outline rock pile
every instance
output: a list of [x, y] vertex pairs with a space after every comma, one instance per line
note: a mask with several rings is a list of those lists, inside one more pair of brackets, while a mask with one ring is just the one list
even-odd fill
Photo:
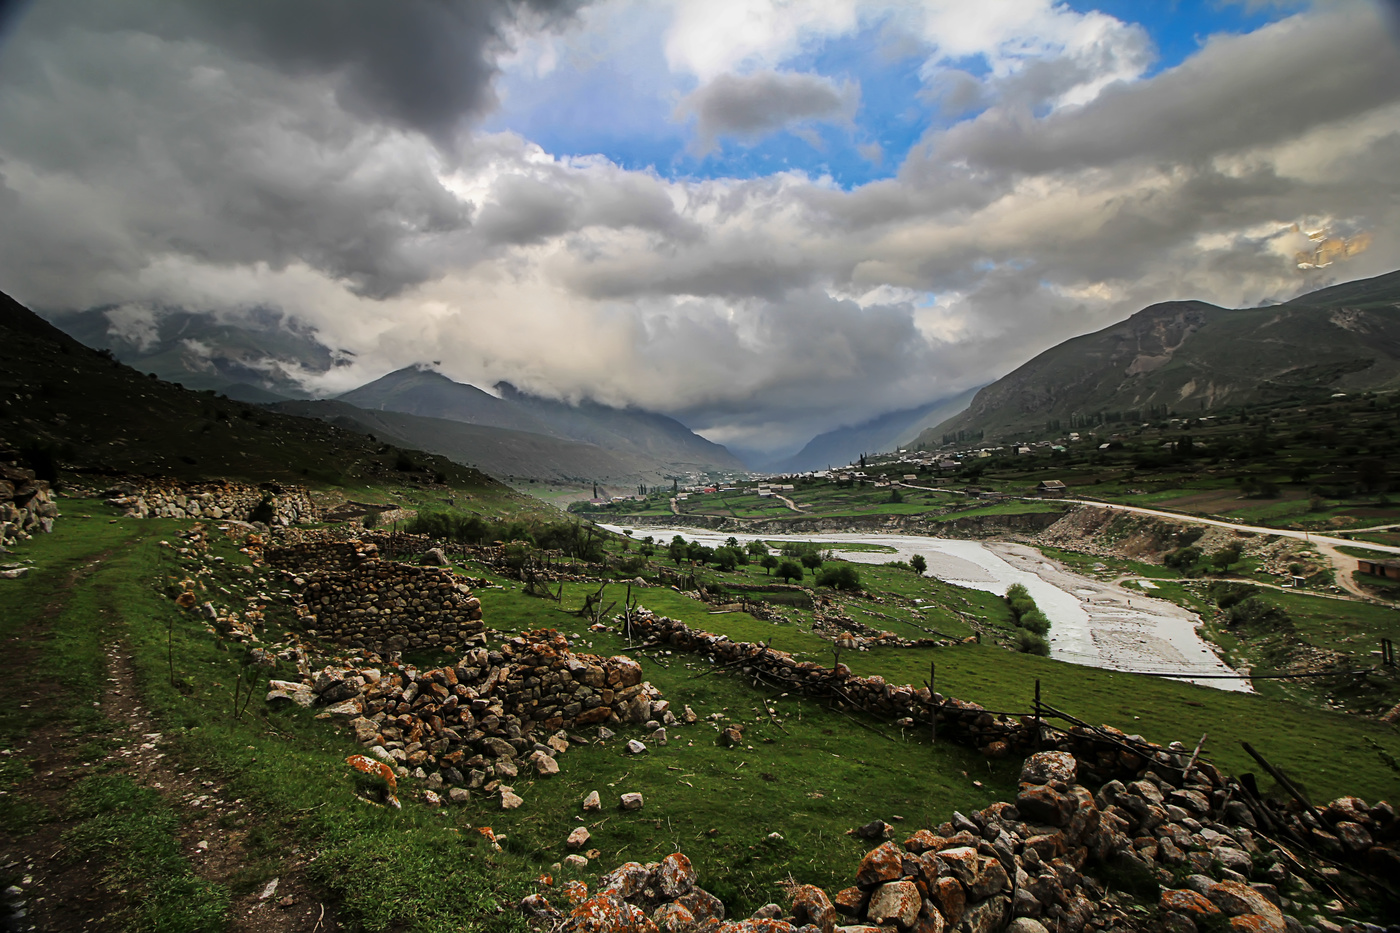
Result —
[[[642, 679], [640, 666], [628, 657], [603, 658], [570, 652], [566, 637], [548, 629], [508, 640], [499, 651], [478, 647], [466, 651], [460, 663], [426, 671], [385, 662], [376, 654], [363, 654], [305, 673], [299, 681], [271, 681], [267, 702], [320, 708], [326, 716], [346, 718], [369, 755], [394, 767], [399, 778], [417, 777], [434, 793], [446, 788], [515, 795], [507, 783], [526, 767], [541, 776], [558, 773], [557, 757], [583, 738], [566, 730], [618, 720], [641, 723], [654, 718], [673, 725], [677, 720], [658, 691]], [[449, 800], [467, 799], [449, 790]]]
[[53, 500], [49, 485], [46, 481], [36, 479], [33, 471], [19, 466], [5, 454], [0, 453], [0, 548], [6, 547], [40, 532], [50, 532], [55, 518], [59, 515], [57, 505]]
[[337, 569], [318, 570], [305, 577], [293, 577], [302, 601], [295, 609], [303, 625], [312, 633], [346, 647], [379, 651], [397, 651], [430, 648], [448, 648], [484, 642], [481, 603], [468, 586], [449, 569], [379, 560], [373, 546], [346, 545], [320, 548], [344, 558]]
[[226, 481], [199, 484], [185, 483], [172, 479], [142, 480], [120, 483], [101, 493], [108, 505], [124, 510], [123, 517], [260, 521], [270, 525], [284, 526], [317, 520], [319, 512], [308, 491], [301, 487], [283, 487], [268, 483], [258, 487]]
[[[1295, 933], [1303, 929], [1299, 914], [1320, 929], [1342, 929], [1279, 893], [1281, 887], [1307, 896], [1316, 892], [1306, 879], [1294, 877], [1295, 858], [1241, 823], [1228, 793], [1212, 776], [1173, 784], [1152, 772], [1130, 785], [1112, 781], [1095, 794], [1079, 782], [1079, 762], [1067, 752], [1042, 752], [1025, 760], [1016, 803], [996, 803], [967, 817], [958, 813], [935, 830], [920, 829], [902, 843], [886, 842], [867, 853], [856, 872], [855, 884], [832, 895], [810, 884], [790, 887], [788, 912], [769, 904], [747, 920], [723, 924], [723, 909], [681, 893], [695, 890], [695, 879], [683, 854], [652, 865], [627, 864], [603, 878], [599, 892], [590, 897], [579, 881], [562, 887], [570, 908], [558, 910], [539, 894], [524, 899], [521, 910], [571, 933], [654, 933], [876, 933], [992, 933], [1076, 933], [1088, 929], [1150, 929], [1167, 933], [1194, 933], [1199, 928], [1258, 933]], [[1323, 810], [1323, 819], [1360, 846], [1375, 847], [1372, 829], [1395, 838], [1396, 821], [1387, 804], [1369, 807], [1354, 798], [1342, 798]]]
[[568, 909], [559, 910], [542, 895], [532, 895], [522, 900], [521, 908], [535, 919], [547, 922], [561, 933], [620, 933], [624, 931], [683, 933], [708, 929], [718, 930], [725, 917], [725, 907], [719, 899], [699, 886], [694, 868], [685, 854], [675, 853], [658, 862], [645, 864], [630, 861], [602, 877], [595, 892], [590, 894], [586, 882], [570, 881], [561, 886], [559, 899], [568, 903]]

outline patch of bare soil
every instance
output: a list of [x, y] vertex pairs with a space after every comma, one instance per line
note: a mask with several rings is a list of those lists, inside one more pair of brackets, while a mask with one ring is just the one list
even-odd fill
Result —
[[[38, 825], [0, 832], [0, 876], [8, 886], [0, 896], [0, 931], [40, 931], [62, 933], [119, 929], [124, 905], [119, 892], [105, 891], [100, 884], [102, 866], [99, 861], [64, 858], [63, 834], [77, 824], [64, 818], [65, 796], [73, 785], [102, 764], [158, 792], [181, 817], [180, 845], [198, 876], [234, 891], [227, 929], [236, 933], [334, 933], [342, 928], [332, 907], [305, 875], [314, 854], [285, 841], [277, 827], [262, 825], [259, 840], [249, 839], [261, 819], [243, 800], [233, 799], [216, 776], [174, 761], [164, 750], [166, 743], [140, 699], [129, 652], [115, 643], [106, 646], [108, 688], [101, 703], [101, 714], [115, 726], [105, 755], [82, 760], [78, 749], [89, 737], [75, 737], [64, 723], [46, 724], [32, 731], [12, 753], [29, 761], [34, 776], [4, 793], [22, 795], [34, 813], [48, 814]], [[37, 678], [12, 678], [0, 682], [0, 701], [20, 708], [71, 702], [57, 683]], [[4, 648], [12, 670], [30, 670], [37, 654], [34, 646], [63, 607], [61, 596], [35, 616], [35, 621], [14, 636]], [[67, 591], [97, 567], [105, 553], [72, 574]], [[280, 847], [270, 859], [267, 850], [269, 838]], [[264, 877], [268, 865], [275, 865], [276, 879]]]

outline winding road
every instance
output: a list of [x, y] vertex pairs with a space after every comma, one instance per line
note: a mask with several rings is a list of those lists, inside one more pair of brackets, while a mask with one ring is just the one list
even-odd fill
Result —
[[[1374, 602], [1374, 597], [1363, 590], [1355, 583], [1351, 573], [1356, 569], [1356, 558], [1337, 551], [1338, 546], [1362, 547], [1384, 553], [1400, 555], [1400, 546], [1376, 544], [1309, 532], [1250, 525], [1141, 507], [1079, 499], [1063, 499], [1058, 501], [1099, 508], [1121, 511], [1266, 535], [1273, 535], [1301, 540], [1313, 545], [1333, 566], [1337, 584], [1358, 598]], [[1023, 497], [1030, 501], [1041, 501], [1033, 497]], [[1354, 533], [1371, 529], [1354, 529]]]

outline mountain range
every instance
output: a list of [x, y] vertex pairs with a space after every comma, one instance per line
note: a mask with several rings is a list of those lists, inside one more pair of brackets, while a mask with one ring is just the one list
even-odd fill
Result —
[[779, 460], [763, 464], [760, 469], [778, 473], [804, 472], [853, 463], [861, 454], [890, 451], [913, 445], [923, 432], [965, 410], [978, 390], [974, 388], [954, 396], [932, 402], [923, 406], [886, 413], [857, 425], [839, 428], [817, 435], [795, 454]]
[[977, 392], [966, 410], [921, 433], [914, 444], [935, 448], [960, 432], [987, 442], [1029, 438], [1103, 420], [1140, 420], [1168, 414], [1195, 415], [1221, 407], [1315, 399], [1336, 393], [1400, 389], [1400, 271], [1322, 289], [1284, 303], [1235, 311], [1199, 301], [1173, 301], [1152, 305], [1107, 328], [1063, 342]]

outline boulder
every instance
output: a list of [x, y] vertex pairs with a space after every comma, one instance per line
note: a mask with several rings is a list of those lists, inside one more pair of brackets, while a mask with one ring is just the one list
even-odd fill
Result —
[[1072, 754], [1059, 751], [1048, 751], [1033, 754], [1025, 760], [1019, 782], [1040, 785], [1048, 784], [1053, 781], [1058, 781], [1068, 785], [1074, 783], [1077, 773], [1077, 762]]
[[798, 926], [814, 926], [822, 933], [832, 933], [836, 925], [836, 908], [823, 890], [813, 885], [800, 885], [792, 889], [790, 901], [795, 921]]
[[867, 853], [861, 863], [856, 874], [857, 884], [863, 887], [870, 887], [902, 877], [902, 853], [894, 843], [886, 843]]
[[688, 857], [681, 853], [673, 853], [662, 860], [654, 873], [657, 887], [662, 896], [672, 900], [690, 892], [696, 884], [697, 874]]
[[874, 891], [867, 909], [867, 916], [870, 921], [877, 924], [892, 922], [896, 923], [904, 930], [911, 929], [917, 919], [922, 902], [918, 889], [914, 882], [903, 880], [886, 882]]

